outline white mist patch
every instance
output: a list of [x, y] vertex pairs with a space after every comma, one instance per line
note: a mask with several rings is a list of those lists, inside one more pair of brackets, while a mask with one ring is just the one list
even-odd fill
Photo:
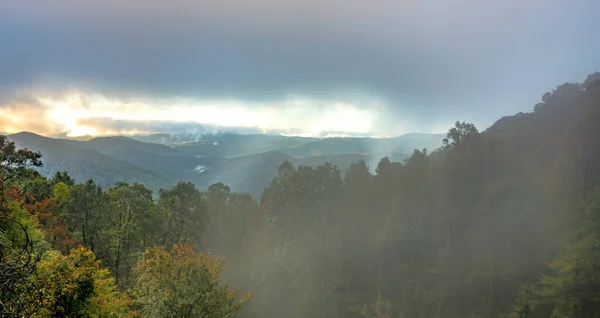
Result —
[[214, 147], [215, 146], [218, 146], [219, 143], [217, 142], [213, 142]]
[[208, 169], [208, 167], [203, 165], [198, 165], [198, 166], [194, 168], [194, 172], [195, 171], [198, 173], [202, 173]]

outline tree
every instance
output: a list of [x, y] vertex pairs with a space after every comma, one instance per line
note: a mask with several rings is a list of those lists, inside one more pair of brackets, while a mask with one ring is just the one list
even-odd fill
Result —
[[126, 284], [130, 281], [131, 268], [133, 265], [133, 259], [144, 250], [149, 239], [148, 235], [152, 234], [151, 228], [156, 221], [156, 215], [152, 195], [152, 191], [140, 184], [136, 183], [130, 185], [124, 182], [119, 182], [116, 186], [105, 191], [108, 205], [107, 216], [106, 215], [108, 225], [105, 229], [105, 233], [109, 249], [108, 261], [114, 273], [117, 283]]
[[552, 317], [562, 317], [591, 318], [600, 316], [600, 188], [597, 188], [583, 205], [583, 217], [579, 232], [579, 240], [549, 266], [555, 274], [544, 276], [540, 279], [540, 285], [537, 293], [542, 298], [537, 301], [537, 305], [542, 308], [546, 305], [553, 306]]
[[[0, 215], [0, 317], [29, 315], [39, 310], [41, 291], [36, 285], [31, 283], [29, 277], [34, 272], [39, 261], [39, 253], [36, 252], [36, 246], [35, 237], [40, 235], [26, 225], [31, 222], [23, 222], [19, 219], [15, 219], [16, 215], [5, 216], [2, 212]], [[0, 206], [3, 211], [5, 207]], [[12, 209], [17, 208], [14, 205]]]
[[63, 183], [69, 187], [75, 185], [75, 180], [65, 171], [57, 171], [51, 180], [54, 185], [58, 184], [59, 183]]
[[228, 262], [228, 265], [237, 265], [236, 259], [244, 256], [242, 251], [247, 244], [245, 244], [246, 230], [251, 217], [257, 212], [258, 205], [250, 194], [232, 193], [229, 187], [221, 183], [210, 185], [205, 194], [208, 213], [204, 249], [225, 257], [234, 262]]
[[[291, 316], [325, 317], [337, 312], [341, 299], [338, 292], [334, 291], [339, 281], [338, 275], [327, 275], [327, 269], [338, 265], [337, 253], [331, 253], [339, 247], [339, 240], [334, 229], [338, 220], [336, 205], [341, 202], [342, 182], [339, 169], [331, 163], [326, 163], [315, 168], [301, 165], [295, 169], [289, 162], [285, 162], [278, 168], [278, 175], [265, 190], [261, 198], [260, 204], [271, 226], [269, 232], [269, 240], [264, 248], [269, 249], [270, 266], [268, 270], [265, 285], [273, 285], [270, 289], [260, 288], [265, 299], [277, 299], [266, 304], [271, 306], [264, 310], [266, 316], [279, 316], [285, 311]], [[330, 245], [337, 242], [335, 248]]]
[[[42, 163], [40, 154], [24, 149], [17, 149], [14, 142], [10, 142], [6, 136], [0, 136], [0, 315], [17, 316], [34, 313], [39, 307], [28, 302], [24, 296], [30, 297], [28, 299], [37, 301], [41, 291], [29, 281], [29, 277], [35, 269], [39, 260], [39, 254], [37, 250], [40, 244], [42, 234], [36, 226], [36, 220], [20, 203], [8, 199], [6, 183], [30, 171], [31, 167], [40, 167]], [[18, 192], [13, 187], [12, 192]]]
[[4, 184], [8, 181], [31, 168], [42, 166], [41, 155], [39, 152], [35, 152], [25, 149], [17, 149], [15, 143], [8, 140], [7, 136], [0, 136], [0, 182]]
[[227, 285], [220, 282], [219, 277], [224, 260], [215, 258], [209, 254], [195, 253], [191, 245], [174, 245], [171, 252], [167, 252], [164, 247], [148, 249], [142, 256], [137, 265], [138, 281], [134, 289], [135, 301], [141, 308], [140, 312], [143, 317], [155, 318], [166, 317], [179, 317], [183, 318], [192, 317], [221, 318], [233, 317], [250, 297], [249, 293], [238, 300], [236, 290], [230, 290]]
[[[71, 236], [63, 222], [60, 218], [58, 213], [60, 205], [56, 202], [54, 197], [42, 198], [38, 200], [28, 193], [23, 194], [14, 187], [6, 191], [6, 195], [13, 204], [18, 204], [19, 207], [25, 210], [36, 222], [30, 226], [38, 228], [42, 231], [46, 240], [53, 248], [67, 253], [73, 247], [79, 245], [79, 241]], [[62, 200], [67, 200], [63, 195], [68, 195], [68, 192], [63, 194]]]
[[596, 72], [589, 74], [586, 79], [582, 85], [585, 88], [587, 88], [591, 83], [595, 81], [600, 80], [600, 72]]
[[207, 209], [206, 241], [210, 242], [210, 246], [206, 246], [212, 251], [221, 252], [226, 249], [231, 247], [227, 241], [232, 239], [237, 235], [241, 232], [234, 233], [226, 228], [231, 226], [230, 222], [237, 222], [241, 220], [237, 219], [233, 219], [229, 212], [228, 205], [230, 198], [231, 191], [229, 187], [222, 183], [217, 183], [209, 186], [205, 194]]
[[124, 294], [119, 292], [109, 271], [101, 266], [100, 262], [90, 250], [84, 247], [79, 247], [71, 250], [69, 254], [65, 256], [55, 251], [47, 251], [31, 279], [34, 284], [44, 289], [43, 306], [34, 316], [37, 317], [131, 317], [132, 313], [129, 309], [130, 299]]
[[473, 123], [468, 123], [462, 122], [456, 121], [455, 126], [448, 130], [447, 137], [443, 139], [443, 145], [446, 147], [455, 147], [460, 145], [470, 138], [479, 134], [478, 130]]
[[53, 198], [56, 203], [56, 204], [61, 205], [65, 203], [66, 203], [70, 196], [70, 190], [69, 186], [62, 182], [58, 182], [54, 187], [53, 192]]
[[53, 185], [48, 179], [41, 175], [36, 172], [27, 178], [27, 179], [20, 182], [19, 186], [21, 189], [21, 193], [29, 195], [36, 201], [42, 201], [45, 199], [52, 197]]
[[161, 215], [163, 227], [160, 240], [161, 244], [168, 246], [179, 243], [201, 245], [207, 220], [207, 208], [206, 201], [202, 193], [191, 182], [180, 182], [171, 189], [165, 190], [163, 189], [159, 190], [158, 208]]
[[[101, 248], [106, 248], [106, 246], [98, 246], [99, 236], [104, 225], [106, 214], [106, 199], [100, 186], [91, 179], [83, 183], [72, 186], [59, 214], [61, 218], [66, 224], [70, 232], [82, 241], [84, 246], [89, 247], [93, 252], [98, 253]], [[103, 255], [107, 251], [102, 251]]]

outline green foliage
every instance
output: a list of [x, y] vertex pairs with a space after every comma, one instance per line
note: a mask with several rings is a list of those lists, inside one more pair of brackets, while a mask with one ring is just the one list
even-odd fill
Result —
[[106, 219], [107, 225], [103, 230], [103, 234], [106, 238], [108, 245], [108, 252], [107, 261], [115, 276], [117, 282], [124, 286], [128, 285], [130, 281], [131, 268], [135, 262], [137, 255], [143, 251], [146, 244], [152, 241], [152, 230], [157, 221], [155, 208], [151, 191], [144, 186], [136, 183], [132, 185], [120, 181], [116, 186], [106, 191], [107, 209]]
[[152, 189], [169, 186], [169, 180], [165, 176], [128, 162], [120, 160], [96, 150], [102, 149], [88, 149], [79, 145], [82, 141], [65, 142], [65, 140], [48, 138], [26, 132], [8, 136], [12, 141], [29, 148], [40, 152], [44, 157], [44, 166], [38, 169], [44, 176], [53, 177], [57, 171], [67, 171], [72, 178], [80, 182], [91, 178], [99, 185], [106, 189], [121, 180], [125, 180], [131, 183], [136, 182], [142, 183]]
[[10, 316], [34, 313], [38, 309], [36, 304], [28, 302], [28, 297], [32, 297], [38, 294], [37, 289], [29, 283], [29, 277], [34, 270], [39, 259], [38, 253], [43, 242], [43, 234], [37, 227], [37, 220], [24, 206], [25, 200], [19, 196], [17, 189], [6, 187], [7, 183], [11, 183], [27, 175], [37, 175], [29, 168], [41, 166], [40, 155], [25, 149], [17, 149], [14, 143], [9, 141], [5, 136], [0, 136], [0, 316]]
[[161, 236], [160, 240], [161, 244], [169, 246], [175, 244], [190, 244], [201, 245], [207, 220], [207, 210], [205, 198], [199, 190], [190, 182], [180, 182], [171, 189], [165, 190], [161, 189], [159, 193], [158, 206], [162, 224]]
[[0, 135], [0, 182], [4, 183], [18, 176], [31, 168], [42, 166], [41, 155], [39, 152], [35, 152], [25, 149], [17, 149], [14, 142], [9, 141], [7, 137]]
[[70, 196], [70, 188], [65, 183], [61, 182], [59, 182], [54, 186], [53, 193], [53, 198], [55, 202], [59, 205], [61, 205], [65, 204], [68, 200]]
[[75, 185], [75, 180], [65, 171], [57, 171], [51, 180], [54, 185], [58, 185], [56, 184], [62, 183], [69, 187]]
[[476, 137], [479, 133], [478, 129], [476, 128], [474, 124], [470, 123], [461, 122], [457, 121], [454, 126], [448, 132], [446, 138], [443, 139], [443, 145], [447, 147], [455, 147], [461, 145], [470, 138]]
[[53, 193], [53, 185], [51, 181], [40, 175], [29, 178], [21, 183], [21, 192], [24, 194], [28, 194], [32, 196], [35, 201], [42, 201], [46, 198], [52, 197]]
[[596, 189], [590, 196], [583, 206], [583, 213], [578, 240], [563, 254], [549, 265], [553, 274], [543, 276], [540, 280], [537, 292], [539, 298], [537, 302], [538, 306], [551, 306], [552, 310], [552, 317], [572, 317], [591, 318], [600, 316], [600, 189]]
[[[37, 221], [19, 202], [13, 201], [9, 201], [7, 205], [8, 214], [6, 216], [13, 221], [2, 221], [2, 238], [1, 245], [5, 248], [9, 248], [8, 252], [19, 249], [24, 244], [27, 239], [31, 241], [32, 244], [39, 245], [43, 243], [43, 234], [37, 227]], [[27, 231], [22, 231], [24, 227]]]
[[94, 252], [98, 252], [101, 248], [103, 253], [107, 248], [98, 242], [104, 225], [107, 206], [106, 199], [102, 190], [93, 180], [89, 180], [84, 183], [76, 184], [70, 188], [68, 199], [63, 203], [62, 210], [59, 212], [61, 217], [67, 225], [69, 231], [83, 242], [84, 246], [88, 247]]
[[8, 203], [8, 207], [0, 205], [3, 212], [0, 216], [0, 284], [0, 317], [35, 313], [39, 308], [38, 297], [40, 293], [36, 286], [31, 284], [29, 277], [35, 270], [37, 264], [42, 233], [35, 226], [35, 220], [15, 201]]
[[41, 309], [36, 313], [34, 317], [131, 317], [132, 313], [128, 308], [130, 302], [127, 296], [118, 291], [109, 271], [101, 267], [100, 263], [91, 251], [83, 247], [79, 247], [71, 250], [67, 256], [51, 251], [46, 253], [39, 265], [31, 280], [44, 291]]
[[236, 290], [229, 290], [226, 284], [222, 284], [219, 280], [223, 260], [214, 258], [209, 254], [195, 253], [190, 245], [175, 245], [170, 253], [163, 248], [152, 248], [147, 250], [138, 263], [136, 269], [139, 273], [138, 283], [135, 288], [136, 303], [141, 307], [140, 314], [144, 317], [156, 318], [161, 317], [199, 317], [222, 318], [233, 317], [240, 309], [243, 304], [249, 299], [250, 295], [246, 295], [238, 299]]

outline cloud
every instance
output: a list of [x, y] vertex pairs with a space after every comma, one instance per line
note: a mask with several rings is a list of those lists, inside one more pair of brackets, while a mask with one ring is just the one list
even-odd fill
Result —
[[0, 104], [0, 133], [13, 133], [23, 131], [33, 131], [45, 135], [52, 134], [58, 130], [54, 122], [46, 120], [45, 112], [49, 109], [45, 106], [40, 104], [29, 98], [25, 98], [21, 99], [13, 99], [10, 103]]
[[595, 17], [600, 5], [592, 0], [566, 2], [558, 0], [503, 1], [451, 0], [402, 1], [382, 0], [368, 1], [280, 1], [270, 0], [248, 1], [235, 0], [213, 1], [107, 1], [84, 2], [72, 0], [28, 1], [7, 0], [0, 3], [0, 39], [4, 46], [0, 53], [0, 94], [18, 89], [62, 92], [71, 88], [128, 102], [159, 104], [172, 98], [207, 100], [239, 100], [247, 107], [282, 104], [291, 99], [306, 98], [326, 106], [341, 100], [367, 111], [374, 104], [382, 105], [382, 126], [392, 127], [393, 121], [430, 131], [462, 118], [488, 125], [498, 116], [532, 108], [543, 92], [566, 80], [579, 80], [600, 65], [597, 55], [600, 39], [593, 34]]
[[[72, 91], [64, 94], [38, 95], [28, 98], [33, 102], [26, 104], [16, 101], [2, 105], [0, 107], [8, 116], [3, 125], [5, 132], [14, 132], [26, 130], [44, 134], [63, 135], [70, 137], [93, 135], [136, 134], [147, 133], [173, 133], [196, 134], [212, 133], [216, 131], [292, 134], [314, 136], [337, 134], [341, 132], [368, 135], [386, 135], [389, 127], [381, 127], [379, 118], [381, 105], [373, 104], [365, 109], [343, 101], [326, 101], [292, 98], [275, 104], [253, 103], [230, 99], [206, 100], [176, 98], [153, 103], [137, 100], [129, 100], [110, 98], [96, 94], [92, 95], [79, 91]], [[395, 130], [403, 128], [396, 123]], [[43, 127], [38, 123], [46, 123]]]

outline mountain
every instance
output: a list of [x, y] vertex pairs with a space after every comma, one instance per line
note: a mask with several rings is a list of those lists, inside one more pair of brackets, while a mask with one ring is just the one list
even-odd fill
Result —
[[178, 145], [179, 144], [193, 142], [198, 140], [197, 134], [176, 134], [158, 133], [160, 134], [141, 135], [137, 135], [127, 136], [130, 138], [141, 142], [150, 143], [160, 144], [168, 146]]
[[[154, 190], [169, 186], [179, 181], [190, 181], [203, 189], [216, 182], [227, 183], [234, 191], [247, 192], [259, 197], [263, 188], [276, 176], [278, 167], [285, 159], [295, 165], [315, 166], [328, 162], [338, 165], [343, 172], [354, 162], [364, 159], [373, 170], [381, 157], [388, 156], [395, 161], [401, 161], [407, 158], [413, 149], [436, 148], [441, 142], [442, 136], [434, 134], [411, 134], [389, 139], [363, 138], [331, 138], [327, 139], [254, 134], [237, 134], [229, 133], [204, 135], [197, 141], [167, 146], [166, 140], [178, 140], [176, 136], [164, 134], [151, 135], [146, 138], [117, 136], [113, 137], [100, 137], [87, 140], [54, 139], [25, 132], [8, 136], [19, 146], [42, 152], [44, 165], [40, 172], [50, 176], [57, 171], [68, 171], [76, 180], [81, 181], [92, 178], [105, 188], [111, 186], [117, 181], [140, 182]], [[145, 142], [141, 140], [151, 140], [162, 143]]]
[[315, 138], [295, 137], [290, 137], [278, 135], [252, 134], [243, 135], [227, 133], [225, 134], [219, 134], [202, 136], [200, 140], [194, 142], [175, 145], [174, 148], [182, 152], [192, 155], [232, 156], [237, 156], [276, 150], [280, 150], [301, 145], [310, 142], [319, 140]]
[[218, 182], [222, 182], [226, 184], [236, 191], [250, 193], [256, 196], [260, 195], [265, 186], [277, 175], [277, 167], [286, 160], [291, 161], [295, 159], [275, 150], [260, 153], [236, 157], [225, 160], [213, 167], [201, 173], [198, 177], [198, 181], [200, 181], [200, 186], [206, 187], [211, 184]]
[[85, 141], [72, 141], [75, 143], [81, 148], [93, 150], [100, 152], [109, 154], [120, 149], [132, 149], [142, 151], [147, 153], [163, 155], [171, 155], [180, 153], [176, 150], [167, 146], [159, 144], [142, 142], [123, 136], [116, 136], [114, 137], [101, 137], [95, 138]]
[[281, 151], [291, 156], [300, 157], [315, 155], [356, 153], [363, 154], [370, 154], [381, 157], [410, 153], [415, 149], [424, 149], [433, 150], [439, 148], [445, 135], [439, 134], [427, 134], [415, 133], [392, 138], [342, 138], [338, 137], [321, 139], [309, 141], [289, 147], [281, 149]]
[[213, 166], [224, 159], [220, 157], [197, 157], [180, 154], [167, 155], [151, 153], [141, 150], [129, 148], [119, 148], [106, 153], [114, 158], [137, 165], [149, 170], [157, 172], [169, 177], [170, 179], [187, 180], [186, 175], [201, 169], [202, 166], [207, 167]]
[[388, 156], [393, 154], [410, 153], [415, 149], [427, 148], [433, 150], [441, 146], [441, 142], [445, 135], [441, 134], [412, 133], [392, 138], [363, 138], [351, 137], [315, 138], [252, 134], [248, 135], [224, 134], [203, 136], [199, 141], [177, 145], [173, 147], [182, 152], [193, 155], [236, 156], [275, 150], [280, 151], [292, 157], [304, 157], [314, 155], [341, 154], [355, 153], [366, 154], [379, 154], [383, 156]]
[[100, 152], [79, 147], [78, 142], [74, 142], [67, 140], [49, 138], [26, 132], [10, 135], [9, 134], [8, 139], [14, 142], [19, 147], [41, 152], [43, 156], [44, 166], [40, 169], [42, 173], [49, 176], [54, 174], [57, 171], [68, 171], [70, 175], [78, 181], [83, 181], [87, 179], [92, 178], [102, 186], [107, 187], [112, 185], [118, 181], [122, 180], [130, 182], [140, 182], [153, 189], [157, 189], [161, 187], [169, 187], [170, 180], [159, 174], [131, 163], [116, 159]]

